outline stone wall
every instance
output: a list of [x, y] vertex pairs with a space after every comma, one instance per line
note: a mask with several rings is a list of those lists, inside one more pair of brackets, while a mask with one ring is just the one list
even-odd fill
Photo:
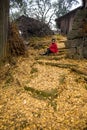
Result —
[[67, 56], [70, 58], [75, 58], [79, 59], [83, 58], [87, 58], [87, 8], [82, 9], [84, 8], [81, 9], [79, 10], [76, 15], [72, 26], [72, 30], [70, 32], [67, 37], [67, 40], [65, 44], [69, 51], [68, 52]]
[[83, 7], [86, 8], [87, 8], [87, 0], [82, 0]]

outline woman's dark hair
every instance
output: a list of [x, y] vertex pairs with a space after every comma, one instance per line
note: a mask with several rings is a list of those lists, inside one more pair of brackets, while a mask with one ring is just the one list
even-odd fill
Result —
[[53, 38], [52, 41], [56, 41], [57, 40]]

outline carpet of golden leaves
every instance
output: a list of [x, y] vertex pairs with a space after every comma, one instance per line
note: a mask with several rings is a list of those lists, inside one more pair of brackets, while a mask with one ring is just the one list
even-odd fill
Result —
[[[1, 70], [0, 79], [1, 84], [0, 91], [0, 130], [87, 130], [87, 75], [85, 74], [87, 70], [87, 60], [75, 60], [66, 58], [66, 55], [67, 49], [64, 48], [64, 42], [63, 44], [64, 37], [61, 37], [58, 41], [59, 50], [62, 50], [56, 55], [44, 56], [38, 55], [46, 49], [44, 48], [38, 49], [38, 45], [36, 48], [30, 47], [28, 51], [28, 56], [22, 57], [17, 58], [17, 62], [16, 65], [11, 65], [8, 63], [3, 66]], [[85, 72], [82, 74], [72, 70], [73, 66], [74, 67], [81, 70]], [[45, 40], [44, 44], [45, 44], [50, 41]], [[47, 47], [48, 43], [47, 45], [44, 45]], [[42, 41], [37, 42], [38, 43]]]

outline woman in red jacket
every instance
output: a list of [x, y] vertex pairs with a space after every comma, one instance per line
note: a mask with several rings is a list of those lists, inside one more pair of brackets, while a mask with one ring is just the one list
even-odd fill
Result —
[[42, 54], [45, 55], [49, 55], [51, 53], [57, 53], [58, 52], [58, 48], [56, 42], [55, 41], [57, 40], [53, 39], [52, 38], [52, 43], [51, 44], [47, 50], [46, 53]]

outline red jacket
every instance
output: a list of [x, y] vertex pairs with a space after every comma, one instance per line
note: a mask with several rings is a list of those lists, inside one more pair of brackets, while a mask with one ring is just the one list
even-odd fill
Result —
[[52, 53], [57, 53], [58, 52], [58, 48], [56, 43], [51, 43], [50, 47], [49, 48]]

